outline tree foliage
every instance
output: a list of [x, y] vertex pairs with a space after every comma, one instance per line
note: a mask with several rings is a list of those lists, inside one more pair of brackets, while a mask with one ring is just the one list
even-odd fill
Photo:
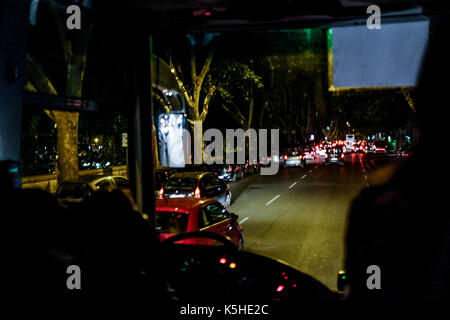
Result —
[[217, 97], [217, 103], [221, 105], [224, 110], [230, 114], [239, 126], [246, 130], [252, 126], [255, 106], [255, 95], [261, 92], [264, 86], [261, 76], [257, 75], [250, 65], [251, 61], [247, 62], [231, 59], [227, 60], [221, 60], [216, 63], [211, 71], [211, 74], [207, 81], [216, 87]]

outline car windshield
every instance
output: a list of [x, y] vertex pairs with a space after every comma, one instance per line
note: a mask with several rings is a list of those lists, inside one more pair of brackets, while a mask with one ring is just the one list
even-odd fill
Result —
[[196, 187], [197, 185], [197, 179], [188, 177], [173, 177], [169, 179], [165, 185], [166, 188], [188, 188], [192, 189]]
[[[416, 150], [422, 136], [420, 123], [418, 81], [426, 49], [440, 29], [439, 21], [425, 10], [408, 7], [404, 10], [383, 11], [381, 25], [368, 27], [365, 1], [323, 1], [327, 3], [364, 3], [353, 10], [331, 13], [332, 8], [315, 13], [315, 1], [282, 1], [287, 6], [308, 2], [308, 12], [292, 17], [288, 11], [278, 16], [278, 9], [261, 16], [257, 13], [259, 4], [276, 1], [221, 1], [139, 1], [118, 1], [136, 15], [129, 29], [116, 25], [105, 25], [110, 19], [86, 5], [82, 9], [81, 29], [66, 29], [68, 3], [96, 3], [100, 1], [30, 1], [36, 8], [27, 11], [23, 32], [23, 53], [3, 52], [3, 34], [12, 28], [0, 23], [2, 87], [19, 90], [0, 98], [0, 158], [15, 158], [23, 189], [39, 188], [59, 197], [83, 198], [90, 189], [88, 185], [72, 182], [89, 175], [127, 178], [134, 197], [134, 209], [141, 212], [160, 233], [186, 232], [188, 215], [170, 211], [154, 213], [155, 196], [176, 201], [214, 199], [238, 216], [242, 229], [218, 230], [221, 235], [237, 241], [242, 237], [245, 250], [280, 260], [312, 276], [330, 288], [337, 289], [336, 273], [345, 268], [348, 217], [355, 199], [373, 187], [386, 184], [408, 157], [400, 150]], [[428, 118], [441, 118], [437, 108]], [[15, 135], [9, 125], [17, 121]], [[221, 11], [229, 2], [236, 6]], [[2, 152], [7, 143], [12, 152]], [[429, 135], [433, 140], [447, 137]], [[406, 206], [391, 207], [395, 212]]]
[[189, 215], [185, 213], [176, 212], [168, 211], [157, 211], [156, 216], [156, 231], [160, 233], [181, 233], [187, 231], [188, 219]]
[[88, 192], [89, 187], [85, 184], [79, 183], [63, 183], [58, 189], [56, 195], [61, 198], [71, 197], [76, 198], [81, 198], [85, 196]]

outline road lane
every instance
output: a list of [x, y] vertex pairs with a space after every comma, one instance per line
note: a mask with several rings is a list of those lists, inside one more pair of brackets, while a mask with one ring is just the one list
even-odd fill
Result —
[[336, 290], [336, 276], [338, 271], [343, 269], [344, 249], [344, 238], [347, 214], [352, 201], [367, 182], [364, 176], [363, 169], [368, 157], [360, 155], [347, 155], [345, 167], [326, 166], [315, 163], [304, 168], [293, 168], [281, 169], [277, 175], [271, 176], [254, 175], [241, 181], [247, 186], [241, 188], [240, 192], [235, 194], [234, 190], [238, 189], [238, 184], [231, 184], [234, 200], [230, 210], [238, 214], [242, 218], [246, 217], [244, 225], [245, 249], [257, 253], [284, 261], [296, 268], [311, 275], [331, 288]]

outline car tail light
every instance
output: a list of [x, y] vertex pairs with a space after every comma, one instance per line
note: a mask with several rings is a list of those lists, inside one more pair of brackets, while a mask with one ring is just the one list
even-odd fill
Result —
[[288, 156], [286, 155], [284, 155], [284, 159], [287, 160], [288, 158]]
[[199, 186], [197, 186], [194, 193], [194, 198], [201, 198], [201, 194], [200, 191]]
[[159, 199], [163, 199], [164, 189], [162, 186], [159, 192]]
[[301, 160], [302, 158], [301, 154], [300, 156], [299, 154], [298, 159]]
[[328, 154], [325, 154], [325, 158], [328, 158]]
[[341, 154], [341, 158], [344, 158], [344, 154]]
[[279, 292], [283, 291], [285, 287], [283, 285], [279, 285], [276, 290], [278, 292]]
[[230, 165], [227, 171], [228, 173], [232, 172], [232, 168]]

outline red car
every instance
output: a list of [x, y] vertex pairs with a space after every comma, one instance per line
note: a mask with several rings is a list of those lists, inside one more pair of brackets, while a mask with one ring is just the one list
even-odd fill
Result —
[[[179, 198], [166, 198], [156, 200], [156, 230], [160, 233], [159, 237], [161, 241], [169, 237], [182, 232], [204, 231], [214, 232], [227, 237], [241, 249], [243, 249], [243, 231], [242, 226], [237, 222], [238, 216], [235, 214], [229, 213], [225, 207], [217, 201], [213, 199]], [[194, 241], [188, 240], [184, 240], [179, 242], [194, 244], [212, 244], [216, 241], [205, 239], [195, 239]]]

